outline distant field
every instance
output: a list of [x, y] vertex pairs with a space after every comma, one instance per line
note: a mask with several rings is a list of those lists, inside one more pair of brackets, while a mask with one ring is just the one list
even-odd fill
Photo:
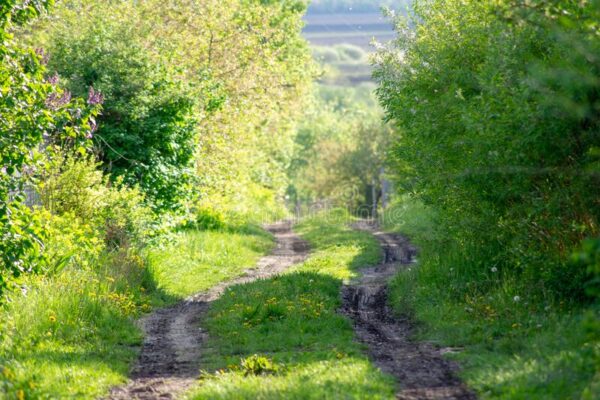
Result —
[[313, 14], [309, 11], [304, 18], [308, 25], [341, 25], [348, 24], [352, 25], [375, 24], [383, 24], [388, 26], [391, 31], [391, 25], [387, 19], [380, 12], [372, 13], [339, 13], [317, 14]]
[[311, 14], [310, 12], [305, 16], [306, 25], [303, 31], [306, 38], [312, 45], [326, 46], [347, 43], [359, 46], [367, 50], [371, 49], [370, 44], [373, 38], [381, 42], [385, 42], [391, 40], [394, 36], [394, 34], [391, 23], [379, 13], [347, 13], [325, 14]]
[[[304, 19], [306, 24], [303, 33], [304, 37], [314, 46], [334, 48], [339, 45], [350, 44], [359, 47], [368, 53], [375, 51], [370, 43], [374, 40], [385, 43], [393, 39], [395, 35], [392, 25], [389, 20], [380, 13], [369, 12], [365, 13], [352, 12], [319, 14], [311, 13], [310, 9]], [[370, 81], [372, 68], [368, 63], [366, 55], [362, 60], [355, 62], [344, 62], [324, 61], [329, 67], [336, 71], [333, 75], [323, 77], [320, 83], [352, 86], [364, 82]]]

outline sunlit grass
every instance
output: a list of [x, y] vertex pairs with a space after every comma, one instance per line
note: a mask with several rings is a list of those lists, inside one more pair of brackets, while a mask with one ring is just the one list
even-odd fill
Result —
[[[198, 386], [188, 397], [194, 399], [333, 399], [346, 398], [377, 399], [394, 398], [394, 380], [381, 373], [369, 363], [361, 345], [356, 342], [350, 321], [338, 313], [342, 280], [354, 276], [359, 268], [377, 263], [380, 258], [380, 250], [376, 241], [368, 234], [351, 230], [345, 224], [351, 220], [345, 213], [334, 218], [329, 214], [322, 214], [301, 223], [296, 229], [312, 244], [313, 252], [307, 261], [280, 276], [230, 288], [213, 306], [205, 323], [211, 337], [203, 364], [209, 371], [222, 370], [217, 373], [206, 373]], [[240, 360], [258, 354], [271, 360], [279, 368], [277, 372], [263, 375], [246, 374]]]
[[245, 269], [253, 266], [258, 258], [268, 252], [272, 245], [272, 236], [256, 228], [244, 228], [237, 232], [223, 231], [188, 231], [180, 234], [175, 242], [166, 248], [151, 250], [151, 269], [140, 255], [118, 255], [98, 260], [93, 270], [66, 270], [55, 277], [32, 277], [25, 281], [27, 292], [14, 292], [0, 311], [0, 399], [94, 399], [105, 395], [111, 387], [126, 382], [132, 361], [136, 359], [143, 336], [135, 322], [140, 313], [150, 311], [153, 307], [172, 303], [188, 295], [240, 274]]
[[598, 311], [593, 308], [587, 310], [546, 297], [533, 296], [514, 274], [503, 273], [491, 267], [472, 276], [478, 266], [469, 264], [477, 261], [484, 256], [471, 251], [468, 259], [460, 249], [449, 247], [447, 239], [436, 236], [433, 217], [423, 205], [405, 198], [389, 212], [397, 218], [386, 221], [386, 227], [407, 234], [421, 247], [418, 265], [402, 272], [391, 282], [390, 301], [398, 312], [411, 314], [420, 323], [419, 338], [445, 346], [451, 346], [462, 350], [454, 355], [462, 367], [461, 377], [484, 399], [600, 399], [600, 337], [592, 322]]
[[309, 259], [304, 263], [290, 269], [290, 271], [309, 271], [331, 276], [339, 279], [346, 280], [356, 277], [360, 268], [377, 263], [381, 257], [381, 250], [376, 239], [371, 234], [354, 230], [349, 225], [352, 221], [349, 215], [339, 210], [335, 210], [327, 214], [322, 214], [305, 220], [295, 227], [295, 231], [312, 244], [314, 249]]
[[0, 392], [10, 399], [67, 398], [95, 398], [105, 393], [110, 386], [125, 382], [131, 361], [138, 355], [135, 347], [141, 343], [141, 333], [135, 325], [133, 318], [137, 311], [136, 295], [130, 292], [119, 298], [111, 297], [115, 292], [113, 285], [100, 279], [107, 277], [88, 271], [69, 271], [56, 278], [31, 279], [27, 283], [29, 290], [26, 295], [14, 294], [11, 302], [4, 305], [0, 330]]
[[220, 230], [208, 231], [189, 230], [180, 233], [173, 244], [163, 249], [151, 251], [149, 256], [152, 274], [160, 289], [169, 294], [178, 297], [185, 297], [209, 288], [218, 283], [238, 276], [245, 270], [254, 266], [260, 257], [268, 253], [273, 245], [273, 239], [269, 234], [259, 228], [249, 228], [237, 231]]

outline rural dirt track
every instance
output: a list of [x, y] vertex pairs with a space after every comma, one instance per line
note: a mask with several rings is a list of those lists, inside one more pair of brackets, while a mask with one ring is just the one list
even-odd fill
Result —
[[254, 268], [247, 270], [243, 276], [220, 284], [173, 306], [156, 311], [143, 319], [142, 326], [145, 333], [145, 337], [140, 356], [131, 373], [131, 379], [128, 385], [112, 389], [107, 399], [114, 400], [137, 399], [173, 399], [190, 387], [195, 381], [199, 373], [202, 345], [207, 340], [207, 333], [200, 328], [200, 322], [212, 302], [218, 298], [228, 286], [246, 283], [262, 278], [266, 278], [282, 272], [294, 264], [301, 262], [307, 257], [309, 250], [308, 244], [293, 233], [289, 222], [281, 222], [265, 228], [275, 236], [276, 246], [270, 255], [263, 257]]
[[442, 356], [449, 349], [441, 349], [429, 343], [412, 341], [414, 324], [407, 318], [397, 317], [387, 304], [387, 282], [398, 270], [412, 263], [417, 250], [403, 237], [378, 231], [377, 227], [361, 221], [355, 228], [371, 232], [379, 242], [384, 252], [384, 260], [377, 266], [361, 270], [361, 277], [343, 288], [343, 303], [341, 312], [352, 319], [358, 339], [368, 346], [369, 357], [381, 370], [396, 377], [400, 387], [396, 398], [404, 400], [449, 399], [471, 400], [477, 398], [455, 375], [457, 366]]

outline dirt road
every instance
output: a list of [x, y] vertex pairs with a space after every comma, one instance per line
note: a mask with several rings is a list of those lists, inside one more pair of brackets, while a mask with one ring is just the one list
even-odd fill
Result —
[[290, 223], [284, 222], [266, 227], [276, 238], [276, 246], [271, 254], [261, 259], [255, 268], [247, 270], [244, 275], [238, 278], [218, 285], [205, 292], [200, 293], [173, 306], [156, 311], [143, 319], [142, 324], [145, 337], [140, 356], [131, 373], [131, 381], [125, 386], [114, 388], [107, 398], [112, 400], [141, 399], [174, 399], [193, 384], [199, 373], [202, 346], [208, 336], [200, 327], [200, 322], [208, 309], [211, 302], [217, 299], [228, 286], [246, 283], [262, 278], [266, 278], [282, 272], [294, 264], [301, 262], [307, 257], [309, 249], [307, 243], [292, 232]]
[[375, 226], [360, 222], [356, 228], [372, 232], [384, 250], [384, 261], [375, 267], [361, 270], [361, 277], [343, 288], [343, 304], [341, 312], [353, 319], [356, 334], [359, 340], [367, 345], [370, 357], [375, 364], [385, 372], [395, 376], [399, 384], [397, 398], [405, 400], [440, 399], [459, 399], [464, 400], [477, 398], [461, 382], [455, 375], [457, 366], [443, 357], [443, 353], [449, 349], [441, 349], [431, 344], [411, 340], [414, 324], [407, 318], [401, 318], [394, 314], [388, 305], [387, 296], [387, 282], [399, 269], [411, 264], [416, 254], [416, 250], [404, 237], [378, 231]]

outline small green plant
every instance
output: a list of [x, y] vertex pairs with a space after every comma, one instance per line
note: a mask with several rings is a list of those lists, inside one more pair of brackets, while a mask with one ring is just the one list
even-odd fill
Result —
[[280, 371], [280, 366], [276, 364], [269, 358], [265, 356], [255, 354], [251, 356], [243, 359], [242, 358], [240, 363], [241, 369], [245, 376], [254, 375], [262, 375], [275, 374]]
[[584, 241], [583, 242], [580, 249], [572, 255], [572, 263], [571, 267], [586, 271], [589, 279], [585, 286], [585, 291], [588, 296], [595, 299], [600, 299], [600, 238], [591, 238]]
[[225, 228], [225, 218], [223, 213], [213, 208], [208, 208], [204, 207], [199, 209], [196, 213], [196, 228], [203, 230], [217, 230]]

